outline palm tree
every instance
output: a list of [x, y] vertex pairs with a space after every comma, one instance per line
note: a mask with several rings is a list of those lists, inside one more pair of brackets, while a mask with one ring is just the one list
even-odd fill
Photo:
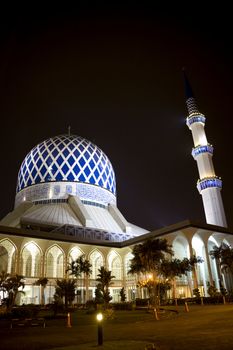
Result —
[[0, 290], [3, 294], [3, 299], [5, 298], [6, 286], [7, 281], [10, 276], [10, 274], [4, 271], [2, 271], [0, 275]]
[[60, 280], [57, 280], [56, 282], [57, 286], [56, 287], [55, 298], [57, 297], [61, 299], [61, 301], [64, 297], [65, 303], [65, 310], [69, 309], [68, 308], [68, 304], [69, 306], [75, 298], [75, 287], [76, 281], [73, 279], [64, 279]]
[[89, 276], [90, 276], [92, 272], [91, 268], [92, 266], [89, 260], [85, 259], [85, 255], [80, 256], [80, 257], [68, 264], [67, 272], [70, 271], [70, 273], [68, 274], [75, 276], [77, 280], [84, 272], [85, 285], [86, 293], [86, 300], [85, 300], [86, 302], [88, 298], [89, 282]]
[[177, 258], [169, 260], [166, 259], [162, 262], [160, 271], [165, 278], [170, 279], [173, 285], [173, 298], [177, 297], [176, 296], [176, 277], [182, 277], [183, 275], [187, 275], [188, 272], [192, 271], [194, 266], [198, 263], [199, 263], [203, 262], [202, 258], [193, 256], [193, 257], [189, 259], [187, 258], [182, 259], [184, 260], [177, 259]]
[[149, 238], [143, 243], [134, 246], [132, 253], [134, 256], [132, 260], [131, 259], [131, 264], [130, 269], [128, 273], [133, 274], [137, 273], [138, 274], [151, 275], [149, 286], [150, 284], [151, 300], [154, 305], [155, 304], [159, 293], [156, 289], [159, 284], [160, 267], [165, 258], [166, 254], [173, 255], [173, 251], [171, 246], [168, 243], [166, 239], [160, 239], [154, 238], [156, 239]]
[[84, 272], [85, 288], [86, 291], [85, 296], [85, 303], [88, 299], [89, 285], [89, 276], [90, 276], [92, 272], [91, 268], [92, 266], [90, 262], [86, 259], [84, 259], [84, 256], [82, 256], [80, 262], [80, 269], [83, 274]]
[[109, 271], [103, 266], [101, 266], [100, 269], [97, 270], [99, 271], [98, 278], [95, 280], [99, 283], [97, 287], [102, 293], [102, 294], [104, 301], [104, 307], [107, 308], [109, 303], [112, 298], [110, 295], [109, 288], [113, 283], [112, 280], [113, 279], [116, 277], [111, 274], [111, 271]]
[[41, 305], [44, 305], [45, 303], [45, 289], [47, 285], [49, 280], [47, 279], [49, 278], [43, 277], [41, 278], [40, 278], [34, 283], [35, 284], [33, 285], [40, 286], [40, 296], [41, 300], [40, 301]]
[[23, 291], [19, 291], [19, 287], [23, 289], [25, 285], [24, 278], [22, 275], [15, 274], [17, 275], [10, 276], [6, 279], [5, 288], [8, 294], [7, 307], [7, 308], [9, 312], [15, 303], [18, 293], [24, 293]]
[[231, 247], [224, 243], [223, 243], [219, 246], [221, 247], [216, 247], [216, 245], [210, 253], [216, 260], [219, 260], [220, 264], [221, 267], [223, 271], [228, 271], [232, 273], [233, 275], [233, 250]]
[[221, 245], [219, 247], [215, 246], [214, 245], [213, 250], [210, 251], [211, 258], [216, 260], [216, 262], [218, 270], [220, 277], [220, 286], [222, 286], [222, 277], [221, 272], [227, 272], [233, 275], [233, 250], [231, 247], [224, 243], [221, 243]]
[[121, 302], [125, 302], [126, 300], [126, 296], [124, 287], [120, 289], [120, 294], [119, 292], [120, 296], [120, 300]]

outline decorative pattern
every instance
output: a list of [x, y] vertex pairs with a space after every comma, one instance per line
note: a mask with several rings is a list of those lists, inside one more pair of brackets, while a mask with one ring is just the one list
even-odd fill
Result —
[[65, 182], [58, 182], [60, 183], [53, 182], [48, 183], [44, 183], [36, 184], [32, 186], [26, 187], [16, 194], [15, 201], [15, 208], [21, 203], [25, 201], [30, 201], [35, 203], [43, 201], [44, 202], [48, 201], [49, 202], [54, 201], [67, 200], [69, 195], [78, 196], [81, 200], [85, 200], [90, 201], [97, 203], [101, 203], [105, 206], [111, 203], [116, 205], [116, 196], [109, 191], [103, 188], [85, 183]]
[[[85, 139], [79, 136], [71, 135], [61, 135], [46, 140], [35, 147], [28, 153], [21, 166], [18, 175], [17, 192], [36, 184], [56, 182], [66, 182], [70, 183], [75, 182], [96, 185], [109, 191], [115, 195], [116, 193], [116, 186], [114, 170], [108, 158], [96, 145]], [[66, 193], [72, 193], [72, 187], [68, 183]], [[58, 193], [60, 189], [58, 186], [53, 190]]]
[[199, 155], [205, 153], [210, 153], [208, 154], [213, 155], [213, 146], [209, 144], [201, 146], [196, 146], [198, 147], [193, 148], [192, 152], [192, 156], [195, 158]]
[[74, 236], [80, 241], [86, 242], [95, 241], [104, 241], [117, 242], [121, 242], [132, 238], [135, 237], [133, 234], [119, 233], [110, 232], [103, 230], [100, 229], [86, 228], [73, 225], [64, 225], [60, 227], [53, 230], [53, 232], [57, 232], [65, 234], [65, 235]]
[[199, 191], [200, 192], [205, 189], [210, 188], [222, 188], [222, 180], [219, 178], [215, 176], [216, 177], [211, 177], [198, 180], [197, 185], [197, 187]]
[[190, 115], [194, 113], [199, 114], [198, 107], [197, 109], [196, 101], [194, 97], [189, 97], [186, 101], [186, 103], [189, 115]]

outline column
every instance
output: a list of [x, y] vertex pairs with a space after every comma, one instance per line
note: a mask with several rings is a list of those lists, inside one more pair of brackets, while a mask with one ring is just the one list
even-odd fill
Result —
[[210, 258], [208, 250], [208, 243], [205, 242], [204, 244], [206, 259], [207, 264], [207, 268], [209, 279], [210, 285], [213, 285], [213, 280], [212, 273], [211, 269], [210, 260], [209, 261]]
[[[194, 286], [193, 290], [194, 289], [198, 288], [198, 282], [196, 268], [194, 265], [192, 272], [193, 284], [193, 288]], [[191, 242], [189, 242], [189, 249], [190, 257], [191, 259], [194, 255], [193, 254], [193, 250]]]

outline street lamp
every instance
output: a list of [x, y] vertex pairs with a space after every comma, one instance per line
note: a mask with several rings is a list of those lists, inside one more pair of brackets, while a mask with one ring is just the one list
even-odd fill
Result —
[[98, 326], [98, 345], [102, 345], [103, 343], [103, 329], [102, 325], [103, 315], [102, 313], [98, 313], [96, 317], [97, 318]]

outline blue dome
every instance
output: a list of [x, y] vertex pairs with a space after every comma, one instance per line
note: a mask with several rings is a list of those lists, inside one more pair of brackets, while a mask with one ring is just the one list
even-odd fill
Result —
[[71, 135], [59, 135], [48, 139], [39, 144], [28, 153], [21, 166], [18, 174], [17, 189], [17, 193], [22, 190], [33, 185], [38, 184], [56, 182], [71, 182], [88, 184], [97, 186], [107, 190], [116, 196], [116, 186], [114, 170], [107, 156], [93, 143], [79, 136]]

